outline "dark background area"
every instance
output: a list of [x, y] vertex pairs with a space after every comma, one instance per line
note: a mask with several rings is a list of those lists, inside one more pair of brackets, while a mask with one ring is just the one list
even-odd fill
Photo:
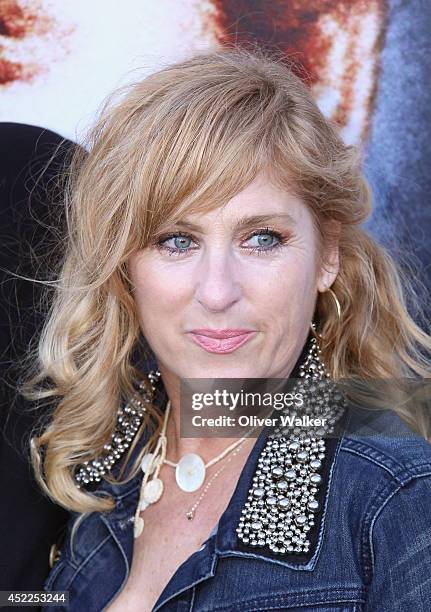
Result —
[[[72, 144], [52, 132], [36, 127], [10, 123], [0, 123], [0, 368], [1, 387], [0, 406], [0, 589], [40, 589], [49, 571], [49, 551], [68, 514], [44, 497], [33, 478], [28, 455], [30, 434], [40, 416], [49, 414], [49, 406], [39, 409], [16, 393], [17, 382], [26, 372], [24, 359], [32, 337], [38, 335], [43, 321], [42, 313], [38, 305], [42, 294], [43, 285], [14, 277], [10, 272], [32, 278], [47, 279], [46, 269], [55, 264], [59, 254], [53, 247], [54, 241], [64, 230], [62, 207], [55, 205], [55, 182]], [[51, 190], [49, 199], [46, 191]]]

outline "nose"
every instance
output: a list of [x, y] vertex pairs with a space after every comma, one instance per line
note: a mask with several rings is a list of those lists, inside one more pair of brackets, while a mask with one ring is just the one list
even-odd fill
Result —
[[195, 291], [195, 297], [200, 304], [208, 311], [214, 313], [226, 311], [239, 301], [242, 293], [240, 283], [237, 277], [237, 272], [234, 261], [228, 252], [224, 253], [219, 250], [215, 250], [205, 255], [202, 261], [198, 273], [198, 278]]

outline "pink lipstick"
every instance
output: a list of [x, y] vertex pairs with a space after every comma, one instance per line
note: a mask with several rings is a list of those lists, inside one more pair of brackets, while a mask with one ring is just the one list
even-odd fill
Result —
[[213, 353], [229, 353], [234, 351], [254, 336], [256, 332], [252, 330], [242, 329], [195, 329], [190, 332], [192, 338], [194, 342], [207, 351]]

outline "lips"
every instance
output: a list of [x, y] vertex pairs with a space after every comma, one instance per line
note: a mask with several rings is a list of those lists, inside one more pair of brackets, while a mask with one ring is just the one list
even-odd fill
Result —
[[234, 351], [244, 344], [254, 336], [256, 332], [252, 330], [240, 329], [222, 329], [218, 330], [210, 329], [193, 329], [190, 333], [192, 339], [195, 343], [208, 352], [213, 353], [229, 353]]

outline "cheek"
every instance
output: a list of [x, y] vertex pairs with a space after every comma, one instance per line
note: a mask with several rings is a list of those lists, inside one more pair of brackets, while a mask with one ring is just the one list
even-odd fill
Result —
[[295, 318], [303, 313], [304, 317], [312, 306], [316, 293], [316, 268], [314, 259], [305, 253], [298, 252], [271, 266], [267, 267], [265, 271], [254, 284], [254, 292], [264, 311], [271, 317], [275, 318], [281, 315], [281, 320]]
[[286, 338], [294, 329], [298, 332], [308, 326], [313, 316], [316, 293], [316, 267], [313, 258], [301, 252], [287, 258], [277, 266], [268, 266], [267, 273], [259, 278], [259, 282], [254, 284], [254, 303], [259, 305], [259, 319], [274, 338]]
[[186, 296], [190, 283], [184, 282], [183, 275], [178, 273], [173, 266], [163, 265], [154, 261], [152, 257], [145, 254], [134, 256], [129, 263], [129, 273], [134, 289], [134, 297], [141, 323], [146, 326], [155, 319], [160, 324], [164, 315], [171, 316], [177, 310], [180, 303]]

